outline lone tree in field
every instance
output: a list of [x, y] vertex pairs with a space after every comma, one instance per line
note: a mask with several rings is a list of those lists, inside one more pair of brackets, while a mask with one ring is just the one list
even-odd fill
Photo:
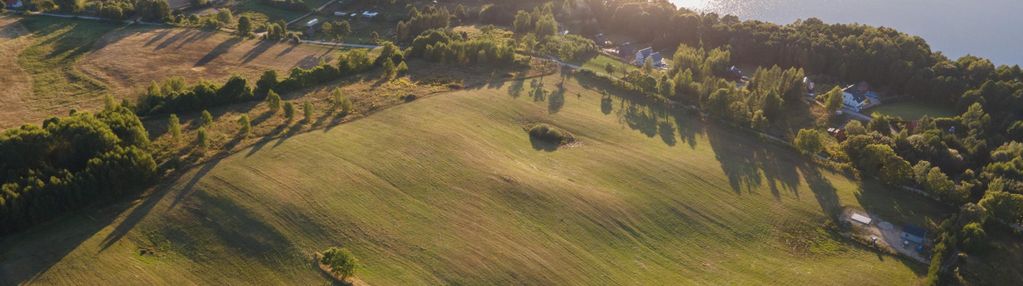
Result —
[[294, 114], [295, 110], [294, 105], [290, 102], [286, 102], [284, 105], [283, 109], [284, 109], [285, 116], [289, 122], [293, 120], [294, 118]]
[[275, 113], [279, 111], [281, 107], [281, 98], [279, 94], [272, 90], [268, 91], [267, 99], [266, 99], [269, 109], [272, 113]]
[[352, 101], [348, 97], [344, 96], [340, 88], [336, 88], [331, 94], [331, 100], [335, 111], [340, 110], [340, 115], [346, 115], [351, 112], [352, 106]]
[[239, 17], [237, 27], [237, 32], [239, 36], [245, 37], [249, 36], [253, 28], [251, 20], [247, 15], [242, 15], [244, 16]]
[[798, 149], [805, 154], [809, 155], [813, 155], [819, 153], [823, 148], [822, 136], [819, 131], [811, 129], [801, 129], [798, 133], [795, 139], [795, 144]]
[[613, 64], [609, 63], [607, 63], [604, 68], [606, 73], [607, 73], [611, 76], [613, 76], [615, 72], [615, 68]]
[[306, 101], [303, 105], [304, 118], [304, 122], [307, 123], [311, 123], [313, 118], [313, 105], [308, 101]]
[[168, 131], [173, 139], [176, 140], [181, 136], [181, 127], [179, 119], [176, 114], [170, 114], [169, 118], [168, 119]]
[[210, 126], [213, 122], [213, 118], [211, 114], [208, 110], [203, 110], [201, 116], [201, 126]]
[[354, 275], [356, 268], [358, 268], [358, 261], [348, 248], [340, 248], [332, 247], [324, 252], [320, 262], [322, 264], [330, 267], [330, 271], [341, 278], [342, 280], [346, 280]]
[[198, 146], [205, 147], [207, 147], [209, 142], [208, 143], [209, 139], [206, 130], [204, 127], [200, 127], [197, 132], [197, 142]]
[[238, 121], [240, 126], [240, 132], [239, 130], [240, 135], [244, 137], [248, 137], [250, 135], [251, 131], [251, 124], [248, 115], [243, 114]]

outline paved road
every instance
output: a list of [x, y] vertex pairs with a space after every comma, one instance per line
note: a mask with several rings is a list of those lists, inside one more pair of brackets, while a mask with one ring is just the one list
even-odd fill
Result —
[[357, 44], [338, 42], [319, 41], [311, 40], [300, 40], [300, 43], [307, 44], [322, 45], [339, 47], [358, 48], [374, 49], [380, 46], [374, 45]]

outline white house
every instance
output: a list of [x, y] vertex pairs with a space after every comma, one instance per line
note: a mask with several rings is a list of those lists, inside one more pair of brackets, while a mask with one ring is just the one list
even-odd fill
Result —
[[662, 55], [658, 52], [653, 51], [652, 47], [647, 47], [636, 52], [635, 57], [634, 64], [640, 66], [644, 65], [648, 57], [653, 63], [654, 67], [662, 67], [666, 64], [664, 64]]
[[859, 112], [863, 109], [877, 105], [881, 103], [879, 96], [876, 92], [871, 91], [868, 83], [862, 82], [855, 85], [851, 85], [843, 90], [843, 102], [845, 109], [847, 109], [855, 112]]

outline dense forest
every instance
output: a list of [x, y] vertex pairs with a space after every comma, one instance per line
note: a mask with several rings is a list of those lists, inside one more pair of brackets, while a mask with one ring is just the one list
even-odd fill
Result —
[[96, 114], [80, 112], [61, 118], [52, 118], [45, 121], [42, 126], [27, 125], [20, 128], [10, 129], [0, 134], [0, 174], [0, 179], [3, 183], [0, 189], [0, 234], [9, 233], [55, 217], [63, 213], [98, 201], [114, 199], [126, 194], [138, 191], [156, 177], [158, 166], [149, 152], [150, 141], [147, 133], [138, 117], [126, 107], [109, 104], [106, 109]]

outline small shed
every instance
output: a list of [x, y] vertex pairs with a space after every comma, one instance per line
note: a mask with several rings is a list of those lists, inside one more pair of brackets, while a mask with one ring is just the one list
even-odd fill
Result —
[[306, 26], [307, 28], [311, 28], [316, 26], [319, 22], [319, 19], [317, 18], [310, 19], [312, 20], [307, 21]]
[[865, 225], [869, 225], [872, 221], [873, 220], [869, 217], [865, 215], [857, 213], [853, 213], [850, 217], [852, 220], [861, 223]]

